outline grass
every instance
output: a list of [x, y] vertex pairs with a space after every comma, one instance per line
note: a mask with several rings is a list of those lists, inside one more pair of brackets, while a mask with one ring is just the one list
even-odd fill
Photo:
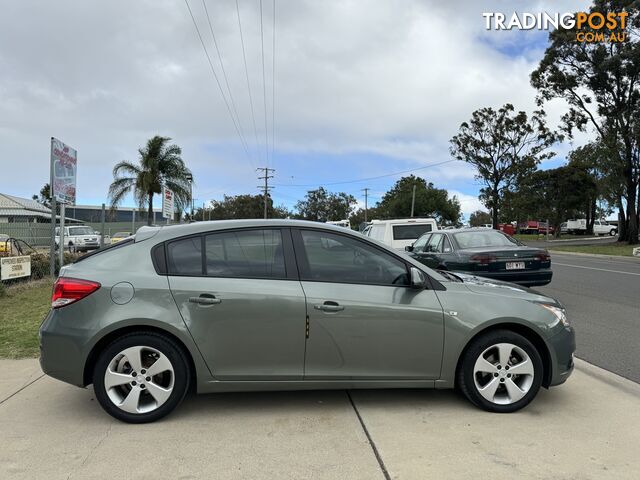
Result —
[[617, 242], [604, 245], [561, 245], [548, 247], [550, 250], [594, 254], [620, 256], [632, 256], [633, 248], [638, 246], [631, 246]]
[[[546, 240], [546, 234], [514, 234], [513, 237], [521, 241], [532, 240]], [[559, 239], [580, 239], [580, 237], [576, 237], [575, 235], [565, 234], [561, 234]], [[551, 240], [557, 240], [551, 233], [548, 238]]]
[[39, 352], [38, 330], [50, 307], [52, 284], [49, 278], [24, 284], [17, 285], [6, 288], [5, 295], [0, 297], [0, 358], [12, 358], [37, 357]]

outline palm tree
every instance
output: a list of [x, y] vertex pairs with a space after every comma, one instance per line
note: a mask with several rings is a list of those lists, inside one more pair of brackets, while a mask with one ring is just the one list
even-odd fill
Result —
[[190, 170], [186, 167], [181, 157], [181, 148], [174, 144], [168, 145], [169, 137], [155, 136], [148, 140], [146, 146], [138, 150], [139, 156], [139, 165], [128, 161], [122, 161], [115, 165], [113, 169], [114, 180], [109, 188], [109, 197], [113, 209], [132, 191], [140, 209], [144, 209], [145, 203], [148, 208], [147, 224], [151, 226], [153, 218], [153, 195], [161, 193], [163, 185], [173, 191], [175, 204], [181, 209], [190, 202], [190, 182], [192, 178]]

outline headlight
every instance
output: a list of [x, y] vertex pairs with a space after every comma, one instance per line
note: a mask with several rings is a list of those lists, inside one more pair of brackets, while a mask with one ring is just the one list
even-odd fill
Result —
[[560, 308], [552, 305], [539, 303], [539, 305], [544, 308], [553, 313], [560, 323], [561, 322], [564, 326], [569, 326], [569, 322], [566, 316], [566, 312], [564, 308]]

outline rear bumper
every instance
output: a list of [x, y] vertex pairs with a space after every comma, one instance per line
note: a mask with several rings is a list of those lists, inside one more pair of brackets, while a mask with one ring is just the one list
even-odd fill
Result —
[[44, 373], [54, 378], [80, 387], [84, 387], [84, 374], [85, 356], [82, 351], [86, 341], [86, 334], [81, 330], [65, 327], [59, 320], [56, 310], [50, 310], [39, 331], [40, 357], [40, 365]]
[[491, 279], [518, 284], [524, 286], [541, 286], [549, 284], [552, 279], [553, 273], [551, 269], [542, 269], [544, 270], [530, 271], [519, 271], [497, 272], [467, 272], [469, 273], [478, 276]]

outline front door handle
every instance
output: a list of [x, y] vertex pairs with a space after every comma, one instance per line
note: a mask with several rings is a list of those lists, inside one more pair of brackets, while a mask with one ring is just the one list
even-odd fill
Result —
[[202, 294], [197, 297], [189, 297], [189, 303], [195, 303], [201, 305], [214, 305], [219, 304], [223, 301], [220, 299], [215, 297], [215, 295], [207, 294]]
[[314, 305], [314, 309], [323, 311], [328, 312], [336, 312], [344, 310], [344, 306], [339, 305], [337, 302], [329, 301], [327, 301], [322, 304], [318, 304]]

